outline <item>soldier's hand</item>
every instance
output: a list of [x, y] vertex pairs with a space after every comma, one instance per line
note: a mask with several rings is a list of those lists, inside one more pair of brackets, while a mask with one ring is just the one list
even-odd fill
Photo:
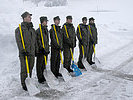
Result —
[[80, 44], [83, 45], [83, 41], [81, 40], [79, 40]]
[[26, 51], [22, 53], [24, 57], [25, 56], [29, 56], [29, 52], [26, 52]]

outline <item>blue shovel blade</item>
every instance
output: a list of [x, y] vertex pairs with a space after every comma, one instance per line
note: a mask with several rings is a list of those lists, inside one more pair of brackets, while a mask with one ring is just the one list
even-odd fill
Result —
[[74, 64], [74, 63], [73, 61], [71, 68], [72, 66], [73, 71], [75, 75], [75, 76], [79, 76], [83, 74], [82, 73], [78, 67], [78, 66]]

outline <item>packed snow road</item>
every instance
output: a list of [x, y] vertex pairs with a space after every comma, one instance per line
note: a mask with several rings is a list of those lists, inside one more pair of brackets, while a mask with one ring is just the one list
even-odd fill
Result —
[[[28, 92], [23, 91], [21, 88], [19, 76], [19, 63], [18, 58], [16, 54], [16, 49], [15, 40], [13, 35], [2, 35], [0, 39], [2, 41], [1, 42], [0, 46], [3, 47], [1, 54], [1, 66], [5, 66], [1, 67], [1, 71], [0, 75], [2, 76], [0, 80], [0, 87], [1, 85], [0, 94], [0, 100], [28, 100], [46, 100], [68, 100], [66, 99], [75, 100], [89, 100], [87, 99], [95, 100], [99, 100], [100, 97], [103, 100], [132, 100], [133, 98], [132, 93], [133, 85], [132, 87], [133, 81], [133, 71], [132, 67], [133, 63], [133, 49], [132, 42], [121, 47], [112, 52], [102, 56], [100, 59], [103, 65], [101, 68], [93, 69], [90, 68], [90, 70], [86, 72], [87, 71], [83, 71], [83, 75], [79, 77], [74, 78], [70, 81], [65, 83], [60, 78], [60, 86], [55, 89], [50, 89], [45, 83], [44, 85], [38, 84], [39, 87], [41, 91], [41, 93], [33, 97], [29, 97]], [[37, 83], [35, 70], [34, 68], [33, 76]], [[7, 56], [5, 54], [6, 52]]]

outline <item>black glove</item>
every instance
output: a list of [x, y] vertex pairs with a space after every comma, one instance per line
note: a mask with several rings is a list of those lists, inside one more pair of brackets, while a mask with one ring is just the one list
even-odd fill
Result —
[[60, 47], [60, 50], [63, 51], [63, 49], [64, 48]]
[[72, 43], [68, 45], [70, 46], [68, 47], [73, 48], [73, 44]]
[[47, 53], [47, 50], [46, 52], [44, 48], [42, 48], [42, 51], [43, 55], [47, 56], [50, 52], [49, 50]]
[[94, 44], [95, 43], [94, 40], [91, 40], [91, 43]]
[[80, 44], [83, 45], [83, 41], [81, 40], [79, 40]]
[[24, 57], [25, 56], [29, 56], [29, 52], [26, 52], [26, 51], [22, 53]]

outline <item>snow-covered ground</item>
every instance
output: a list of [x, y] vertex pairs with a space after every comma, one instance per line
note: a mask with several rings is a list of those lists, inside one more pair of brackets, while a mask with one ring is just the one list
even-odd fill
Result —
[[[38, 7], [30, 2], [24, 2], [20, 0], [1, 0], [0, 3], [0, 63], [0, 100], [9, 100], [7, 99], [16, 100], [42, 100], [47, 99], [54, 100], [52, 99], [59, 100], [68, 100], [66, 99], [75, 100], [100, 100], [117, 100], [133, 100], [133, 68], [132, 70], [133, 62], [133, 20], [132, 22], [133, 15], [132, 11], [133, 7], [132, 8], [133, 0], [68, 0], [68, 5], [59, 7], [45, 7], [40, 3]], [[41, 85], [39, 86], [42, 92], [42, 93], [34, 97], [30, 97], [29, 94], [21, 89], [20, 80], [20, 75], [19, 77], [20, 69], [18, 55], [18, 51], [16, 46], [14, 32], [15, 29], [22, 20], [20, 16], [24, 11], [28, 11], [33, 14], [32, 19], [35, 29], [39, 28], [38, 27], [39, 21], [39, 17], [43, 15], [44, 16], [46, 15], [49, 19], [49, 28], [53, 21], [53, 17], [59, 15], [61, 18], [61, 26], [65, 21], [65, 16], [69, 15], [73, 15], [73, 21], [75, 28], [80, 23], [83, 16], [87, 16], [88, 18], [93, 16], [96, 20], [98, 31], [98, 38], [99, 36], [98, 44], [96, 48], [97, 57], [98, 57], [103, 65], [102, 67], [95, 70], [91, 69], [87, 72], [83, 72], [82, 76], [74, 78], [69, 82], [65, 83], [61, 82], [57, 90], [48, 89], [47, 85]], [[78, 45], [75, 50], [74, 56], [75, 62], [77, 62], [79, 53], [78, 50]], [[36, 79], [35, 67], [34, 66], [33, 75], [34, 79]]]

